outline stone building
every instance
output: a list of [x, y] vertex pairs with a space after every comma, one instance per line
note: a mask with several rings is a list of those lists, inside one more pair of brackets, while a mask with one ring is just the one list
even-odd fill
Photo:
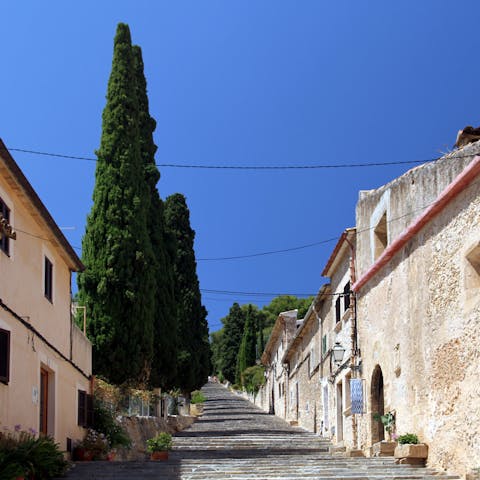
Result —
[[51, 435], [64, 451], [72, 445], [68, 439], [81, 439], [84, 435], [84, 427], [88, 420], [92, 352], [90, 343], [82, 331], [74, 324], [71, 314], [71, 280], [72, 272], [81, 270], [84, 266], [0, 139], [0, 211], [1, 217], [0, 264], [0, 422], [3, 428], [20, 424], [25, 430], [31, 428], [41, 433]]
[[321, 309], [329, 290], [329, 286], [323, 286], [309, 308], [301, 324], [286, 349], [281, 362], [287, 366], [287, 379], [288, 403], [286, 419], [312, 432], [320, 432], [322, 428], [323, 407], [321, 393], [320, 361], [321, 357], [320, 346], [319, 325]]
[[372, 417], [376, 413], [392, 412], [396, 417], [396, 434], [414, 433], [430, 446], [428, 464], [461, 474], [480, 465], [480, 384], [478, 377], [480, 360], [480, 157], [475, 157], [480, 151], [478, 143], [411, 170], [384, 186], [372, 191], [361, 191], [356, 211], [357, 239], [356, 261], [357, 279], [353, 286], [357, 296], [357, 310], [362, 362], [361, 374], [366, 383], [367, 414], [363, 416], [359, 426], [359, 446], [367, 452], [371, 446], [386, 437], [383, 427]]
[[288, 398], [288, 373], [282, 360], [285, 351], [295, 333], [297, 326], [297, 310], [293, 310], [280, 313], [275, 323], [261, 358], [261, 362], [266, 368], [266, 383], [259, 395], [263, 400], [261, 407], [265, 410], [282, 418], [287, 418]]
[[[330, 437], [336, 446], [351, 449], [357, 449], [356, 438], [357, 418], [352, 413], [351, 405], [350, 382], [356, 376], [358, 361], [358, 348], [357, 327], [354, 314], [355, 310], [354, 300], [351, 295], [351, 286], [355, 280], [355, 269], [354, 265], [355, 255], [356, 232], [354, 228], [349, 228], [343, 232], [323, 270], [322, 275], [330, 279], [328, 300], [321, 314], [321, 318], [319, 335], [321, 339], [321, 378], [324, 415], [322, 431], [324, 435]], [[342, 351], [344, 351], [337, 362], [334, 355]]]

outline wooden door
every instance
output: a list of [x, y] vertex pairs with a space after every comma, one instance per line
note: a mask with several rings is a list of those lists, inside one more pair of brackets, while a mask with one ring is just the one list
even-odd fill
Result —
[[41, 368], [40, 389], [40, 411], [39, 432], [42, 434], [47, 435], [48, 431], [48, 373], [45, 369]]

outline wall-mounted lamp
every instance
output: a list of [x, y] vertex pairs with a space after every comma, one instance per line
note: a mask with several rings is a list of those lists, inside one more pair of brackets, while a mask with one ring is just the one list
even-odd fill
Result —
[[332, 353], [334, 361], [335, 364], [338, 365], [342, 363], [345, 351], [345, 348], [338, 342], [336, 342], [334, 346], [332, 348]]

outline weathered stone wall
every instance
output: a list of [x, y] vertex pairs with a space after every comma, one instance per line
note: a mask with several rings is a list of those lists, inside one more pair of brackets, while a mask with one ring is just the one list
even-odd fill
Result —
[[146, 441], [161, 432], [167, 432], [173, 434], [190, 426], [196, 419], [196, 417], [190, 416], [169, 416], [167, 420], [156, 417], [138, 417], [119, 417], [120, 424], [125, 428], [129, 435], [132, 442], [130, 449], [120, 448], [117, 453], [116, 459], [121, 460], [143, 460], [147, 457], [146, 448]]
[[[313, 315], [307, 320], [308, 324], [305, 329], [302, 340], [298, 348], [299, 361], [295, 370], [290, 373], [289, 383], [294, 392], [293, 404], [290, 405], [289, 412], [289, 419], [298, 422], [298, 425], [312, 432], [319, 432], [321, 429], [321, 421], [323, 414], [323, 407], [321, 393], [321, 386], [319, 378], [319, 343], [318, 338], [319, 332], [318, 321]], [[296, 384], [298, 381], [298, 417], [297, 415]]]
[[[462, 474], [469, 469], [480, 465], [480, 384], [478, 377], [480, 362], [480, 295], [467, 291], [466, 284], [472, 274], [466, 255], [480, 240], [480, 179], [468, 187], [396, 254], [389, 264], [362, 289], [358, 296], [358, 314], [363, 365], [362, 375], [366, 380], [368, 399], [368, 413], [362, 417], [360, 436], [361, 448], [370, 447], [372, 440], [372, 375], [377, 364], [382, 369], [384, 386], [385, 411], [395, 410], [397, 434], [415, 433], [430, 446], [429, 464]], [[358, 268], [362, 274], [372, 263], [371, 255], [370, 218], [385, 192], [390, 191], [389, 243], [421, 213], [421, 208], [435, 200], [440, 192], [461, 172], [472, 158], [464, 158], [467, 152], [479, 151], [479, 146], [474, 144], [451, 156], [413, 170], [378, 190], [362, 194], [357, 208], [358, 248]]]

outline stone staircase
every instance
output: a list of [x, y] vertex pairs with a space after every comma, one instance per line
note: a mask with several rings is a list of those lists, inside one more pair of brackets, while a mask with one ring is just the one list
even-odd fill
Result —
[[288, 424], [279, 418], [267, 414], [243, 399], [229, 392], [222, 385], [210, 384], [203, 388], [208, 399], [205, 404], [203, 416], [192, 426], [174, 436], [174, 448], [168, 462], [97, 462], [80, 464], [69, 474], [67, 478], [112, 479], [124, 480], [159, 478], [163, 479], [202, 480], [231, 479], [237, 480], [258, 479], [372, 480], [376, 479], [421, 480], [433, 479], [437, 480], [458, 479], [459, 477], [436, 472], [432, 469], [403, 465], [395, 465], [391, 457], [367, 458], [352, 458], [337, 454], [333, 455], [329, 453], [331, 445], [327, 440]]

